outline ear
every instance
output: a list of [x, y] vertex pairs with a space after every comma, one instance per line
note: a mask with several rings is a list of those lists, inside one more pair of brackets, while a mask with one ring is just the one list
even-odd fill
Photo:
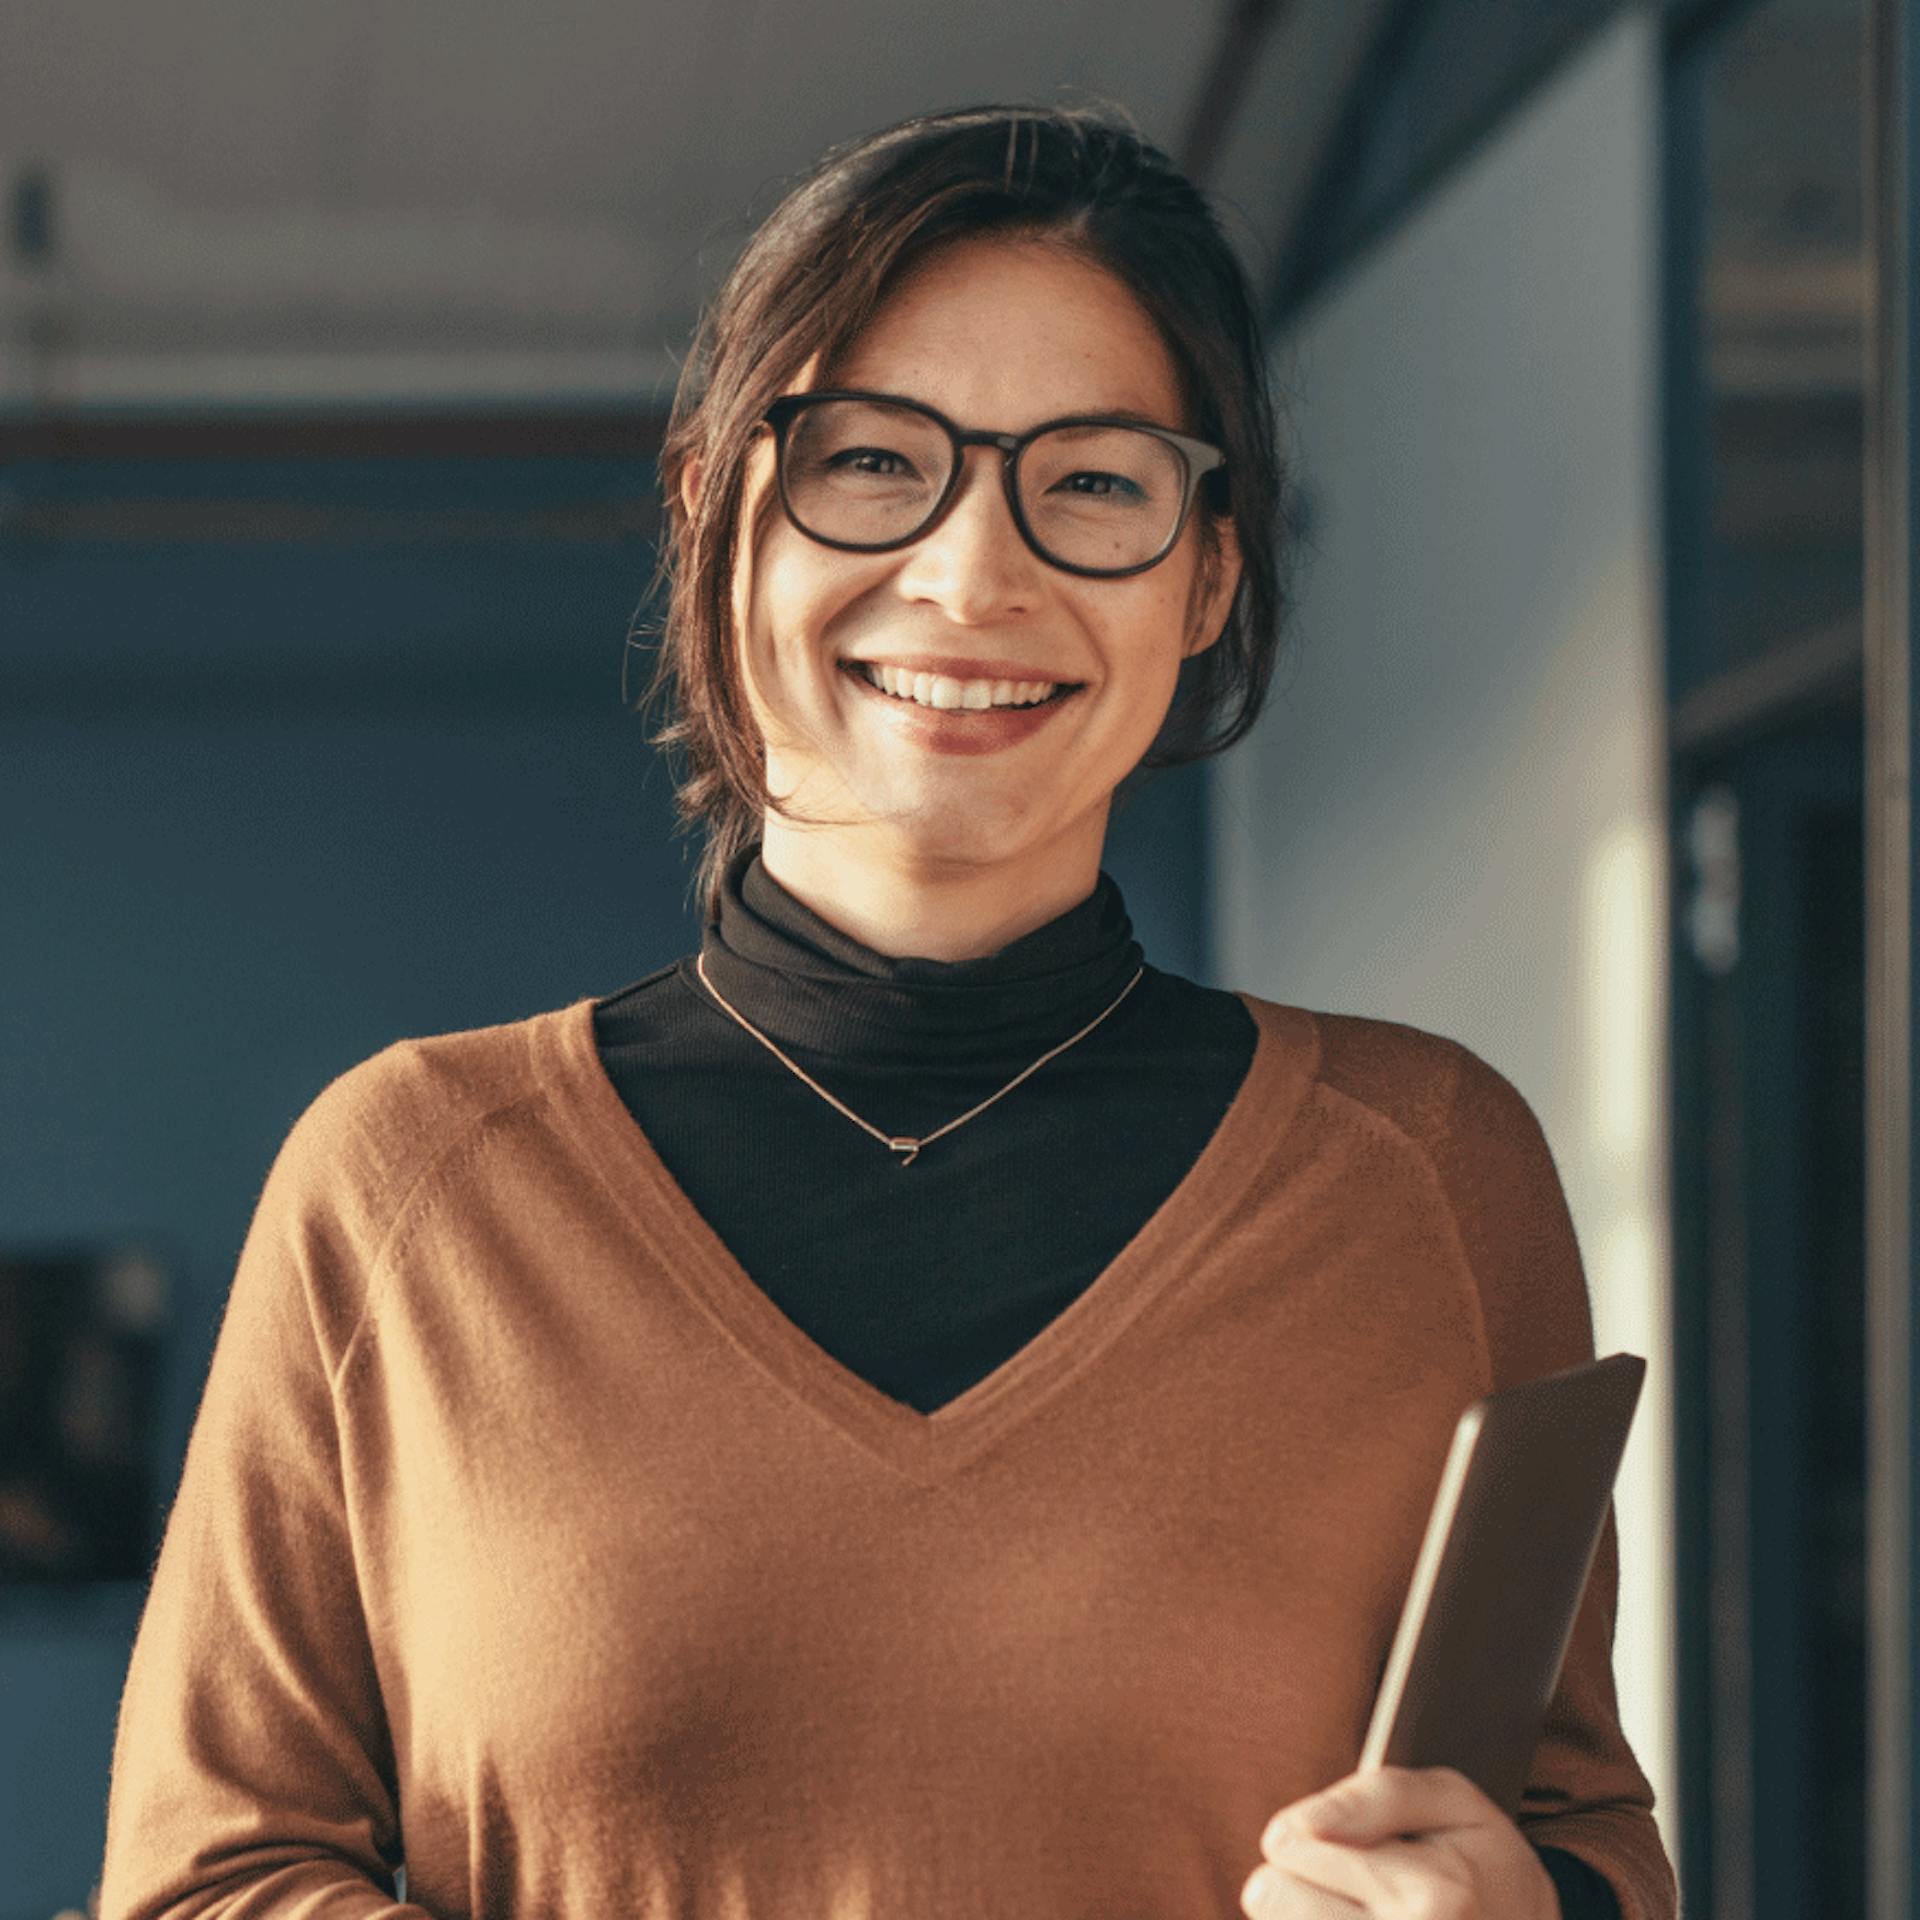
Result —
[[681, 506], [686, 519], [690, 522], [696, 518], [699, 498], [704, 479], [703, 468], [698, 456], [689, 456], [683, 466], [679, 489]]
[[[1190, 657], [1206, 650], [1218, 641], [1239, 584], [1243, 567], [1235, 524], [1230, 514], [1214, 515], [1211, 528], [1217, 555], [1210, 584], [1203, 599], [1196, 597], [1183, 657]], [[1196, 596], [1202, 584], [1202, 573], [1196, 572]]]

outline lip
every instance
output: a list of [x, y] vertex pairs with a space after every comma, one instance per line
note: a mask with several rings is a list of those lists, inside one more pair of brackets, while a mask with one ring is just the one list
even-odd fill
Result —
[[[842, 669], [858, 697], [878, 704], [880, 722], [897, 728], [911, 741], [935, 753], [965, 756], [992, 753], [1020, 743], [1042, 730], [1055, 715], [1078, 697], [1078, 688], [1030, 707], [989, 709], [938, 709], [923, 707], [910, 700], [887, 694], [854, 669], [858, 662], [842, 661]], [[1045, 679], [1045, 674], [979, 673], [956, 677]]]
[[1023, 663], [1010, 663], [970, 657], [911, 653], [907, 654], [842, 659], [842, 666], [892, 666], [913, 674], [942, 675], [961, 680], [1045, 681], [1051, 684], [1079, 685], [1045, 667]]

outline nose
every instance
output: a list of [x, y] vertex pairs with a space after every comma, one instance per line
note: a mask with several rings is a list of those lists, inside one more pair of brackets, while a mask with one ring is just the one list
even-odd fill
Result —
[[1043, 591], [1043, 564], [1022, 539], [1004, 491], [1000, 453], [993, 446], [965, 448], [956, 492], [941, 520], [908, 550], [899, 577], [900, 590], [910, 599], [937, 604], [957, 625], [986, 625], [1033, 608]]

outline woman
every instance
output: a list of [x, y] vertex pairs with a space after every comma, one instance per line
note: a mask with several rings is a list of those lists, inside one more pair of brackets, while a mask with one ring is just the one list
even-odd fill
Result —
[[672, 697], [683, 816], [706, 830], [701, 952], [604, 999], [481, 1030], [396, 1043], [325, 1088], [281, 1149], [247, 1237], [133, 1657], [114, 1754], [104, 1920], [187, 1912], [1128, 1920], [1209, 1914], [1673, 1915], [1673, 1879], [1616, 1712], [1609, 1654], [1618, 1558], [1609, 1521], [1517, 1824], [1455, 1773], [1394, 1769], [1348, 1778], [1337, 1823], [1287, 1836], [1275, 1820], [1351, 1772], [1453, 1419], [1477, 1393], [1593, 1355], [1579, 1256], [1549, 1151], [1524, 1100], [1466, 1048], [1409, 1027], [1217, 992], [1146, 965], [1101, 854], [1111, 806], [1138, 773], [1239, 739], [1262, 704], [1283, 600], [1280, 490], [1258, 330], [1242, 275], [1199, 195], [1128, 128], [1091, 113], [990, 108], [920, 118], [829, 154], [761, 227], [704, 320], [663, 450], [670, 604], [655, 690]]

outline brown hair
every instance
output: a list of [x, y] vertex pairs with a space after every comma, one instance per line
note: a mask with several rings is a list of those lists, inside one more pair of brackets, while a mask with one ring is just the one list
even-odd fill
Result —
[[[1245, 274], [1201, 192], [1112, 109], [992, 105], [921, 115], [830, 149], [760, 224], [702, 317], [677, 388], [658, 464], [666, 517], [653, 590], [669, 596], [652, 678], [641, 707], [666, 700], [671, 719], [650, 741], [683, 756], [674, 781], [679, 831], [703, 826], [706, 842], [696, 881], [711, 918], [726, 864], [758, 831], [768, 808], [793, 818], [766, 786], [763, 744], [735, 669], [731, 589], [747, 455], [762, 411], [817, 353], [827, 365], [849, 347], [903, 271], [942, 242], [990, 232], [1059, 245], [1111, 272], [1131, 289], [1167, 341], [1187, 400], [1188, 430], [1223, 447], [1225, 470], [1208, 476], [1199, 499], [1201, 561], [1194, 602], [1222, 556], [1214, 516], [1232, 516], [1243, 573], [1219, 639], [1183, 662], [1166, 721], [1115, 797], [1122, 802], [1138, 775], [1218, 754], [1248, 733], [1264, 704], [1288, 597], [1291, 521], [1259, 321]], [[703, 474], [694, 512], [687, 512], [682, 488], [691, 460]]]

